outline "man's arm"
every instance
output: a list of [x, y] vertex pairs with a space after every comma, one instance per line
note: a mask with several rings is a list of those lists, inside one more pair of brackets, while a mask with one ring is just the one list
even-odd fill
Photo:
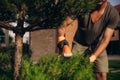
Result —
[[67, 17], [65, 21], [63, 23], [58, 29], [58, 39], [57, 44], [58, 42], [57, 46], [59, 49], [59, 53], [63, 53], [63, 56], [66, 57], [71, 57], [72, 56], [71, 49], [69, 43], [66, 38], [65, 36], [66, 34], [66, 29], [64, 29], [74, 22], [74, 20], [69, 17]]
[[65, 27], [67, 27], [75, 21], [72, 19], [73, 18], [67, 17], [63, 23], [58, 29], [58, 36], [64, 36], [65, 34]]
[[90, 62], [94, 62], [99, 55], [104, 51], [109, 43], [114, 31], [114, 29], [108, 28], [106, 28], [106, 29], [101, 40], [98, 45], [95, 51], [91, 56], [90, 58]]

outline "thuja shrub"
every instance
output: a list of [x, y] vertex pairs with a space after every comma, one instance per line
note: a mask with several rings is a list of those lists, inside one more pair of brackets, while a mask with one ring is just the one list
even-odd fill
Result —
[[[84, 56], [85, 55], [76, 54], [74, 55], [70, 58], [64, 58], [64, 57], [57, 54], [53, 55], [50, 55], [49, 54], [39, 57], [41, 58], [38, 64], [34, 65], [33, 66], [33, 61], [27, 56], [23, 56], [22, 66], [21, 71], [19, 78], [19, 80], [94, 80], [93, 70], [92, 68], [93, 64], [89, 62], [89, 58]], [[12, 56], [8, 54], [4, 53], [0, 53], [0, 80], [13, 80], [13, 70], [12, 65], [13, 65], [11, 60], [12, 58]]]
[[57, 54], [53, 55], [47, 55], [49, 54], [45, 55], [41, 57], [40, 56], [40, 60], [38, 64], [34, 65], [33, 64], [32, 60], [28, 60], [27, 58], [27, 60], [23, 59], [22, 66], [22, 70], [21, 74], [19, 78], [21, 79], [19, 80], [95, 80], [92, 67], [93, 67], [93, 64], [89, 62], [89, 58], [86, 56], [78, 54], [73, 55], [71, 58], [64, 58], [64, 57]]

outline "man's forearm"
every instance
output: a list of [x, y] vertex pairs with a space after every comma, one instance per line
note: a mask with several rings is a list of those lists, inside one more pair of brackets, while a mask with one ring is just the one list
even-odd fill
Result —
[[90, 62], [94, 62], [99, 55], [105, 50], [109, 42], [109, 41], [103, 38], [98, 45], [95, 51], [94, 50], [94, 54], [93, 52], [92, 55], [90, 57]]
[[114, 29], [108, 28], [106, 28], [106, 29], [101, 40], [98, 44], [93, 54], [91, 55], [90, 60], [92, 62], [94, 62], [97, 57], [105, 50], [109, 43], [114, 31]]
[[95, 50], [96, 51], [92, 54], [95, 55], [97, 57], [105, 50], [110, 41], [111, 40], [107, 39], [103, 38], [100, 42]]

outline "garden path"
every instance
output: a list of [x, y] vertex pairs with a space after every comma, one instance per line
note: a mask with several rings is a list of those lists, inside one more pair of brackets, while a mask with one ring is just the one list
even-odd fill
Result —
[[111, 60], [120, 60], [120, 55], [108, 55], [108, 59]]

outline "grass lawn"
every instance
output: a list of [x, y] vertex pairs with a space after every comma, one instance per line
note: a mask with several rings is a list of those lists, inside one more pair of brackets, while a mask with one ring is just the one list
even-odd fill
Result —
[[120, 60], [109, 60], [109, 68], [108, 79], [106, 80], [120, 80]]

